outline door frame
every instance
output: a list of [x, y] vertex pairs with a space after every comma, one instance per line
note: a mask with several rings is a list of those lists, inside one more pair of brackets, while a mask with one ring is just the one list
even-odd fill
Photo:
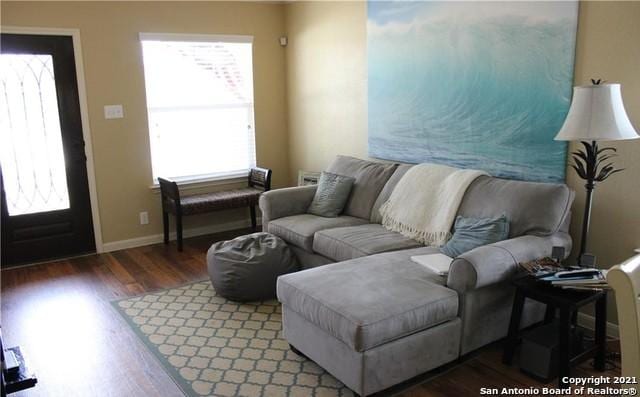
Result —
[[84, 143], [85, 143], [85, 154], [87, 158], [86, 165], [91, 209], [95, 241], [96, 252], [100, 253], [104, 252], [99, 211], [94, 162], [90, 128], [88, 107], [80, 35], [80, 29], [58, 28], [32, 27], [10, 26], [1, 26], [0, 31], [2, 33], [15, 34], [61, 36], [71, 37], [73, 42], [78, 94], [80, 107], [80, 112]]

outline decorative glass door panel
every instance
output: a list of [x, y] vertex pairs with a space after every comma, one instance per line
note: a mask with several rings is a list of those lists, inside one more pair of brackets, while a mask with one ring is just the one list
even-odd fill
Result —
[[69, 199], [58, 105], [53, 66], [53, 59], [52, 55], [14, 54], [1, 54], [0, 59], [0, 75], [2, 96], [0, 98], [0, 158], [3, 174], [3, 179], [9, 216], [19, 215], [60, 210], [69, 208]]
[[95, 244], [82, 124], [75, 64], [73, 39], [68, 36], [13, 34], [2, 33], [0, 45], [0, 248], [0, 265], [5, 267], [95, 252]]

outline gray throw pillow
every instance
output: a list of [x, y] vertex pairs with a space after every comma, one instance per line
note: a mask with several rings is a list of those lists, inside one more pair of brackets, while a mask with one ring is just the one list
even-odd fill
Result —
[[307, 211], [308, 213], [324, 217], [336, 217], [342, 212], [350, 194], [355, 178], [335, 174], [326, 172], [322, 172], [319, 180], [317, 189], [314, 198]]
[[453, 235], [449, 241], [441, 248], [441, 252], [448, 256], [454, 258], [477, 247], [501, 241], [507, 239], [509, 234], [509, 222], [506, 216], [503, 215], [497, 218], [480, 219], [472, 218], [457, 217], [455, 222]]

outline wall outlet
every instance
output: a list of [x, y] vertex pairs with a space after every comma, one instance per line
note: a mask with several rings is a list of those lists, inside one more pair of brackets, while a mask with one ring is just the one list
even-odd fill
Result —
[[148, 212], [146, 211], [144, 211], [139, 213], [139, 220], [141, 225], [145, 225], [149, 224]]
[[104, 115], [105, 119], [115, 119], [122, 118], [124, 117], [123, 106], [119, 104], [117, 105], [108, 105], [104, 106]]

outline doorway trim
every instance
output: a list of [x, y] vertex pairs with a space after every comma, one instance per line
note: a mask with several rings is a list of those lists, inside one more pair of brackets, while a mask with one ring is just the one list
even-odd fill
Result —
[[56, 28], [34, 27], [8, 26], [1, 26], [0, 33], [17, 34], [46, 35], [55, 36], [71, 36], [73, 42], [78, 94], [79, 98], [81, 121], [85, 146], [85, 154], [87, 158], [86, 165], [94, 233], [95, 240], [96, 252], [100, 253], [104, 252], [99, 211], [92, 143], [91, 138], [88, 107], [80, 36], [80, 29]]

